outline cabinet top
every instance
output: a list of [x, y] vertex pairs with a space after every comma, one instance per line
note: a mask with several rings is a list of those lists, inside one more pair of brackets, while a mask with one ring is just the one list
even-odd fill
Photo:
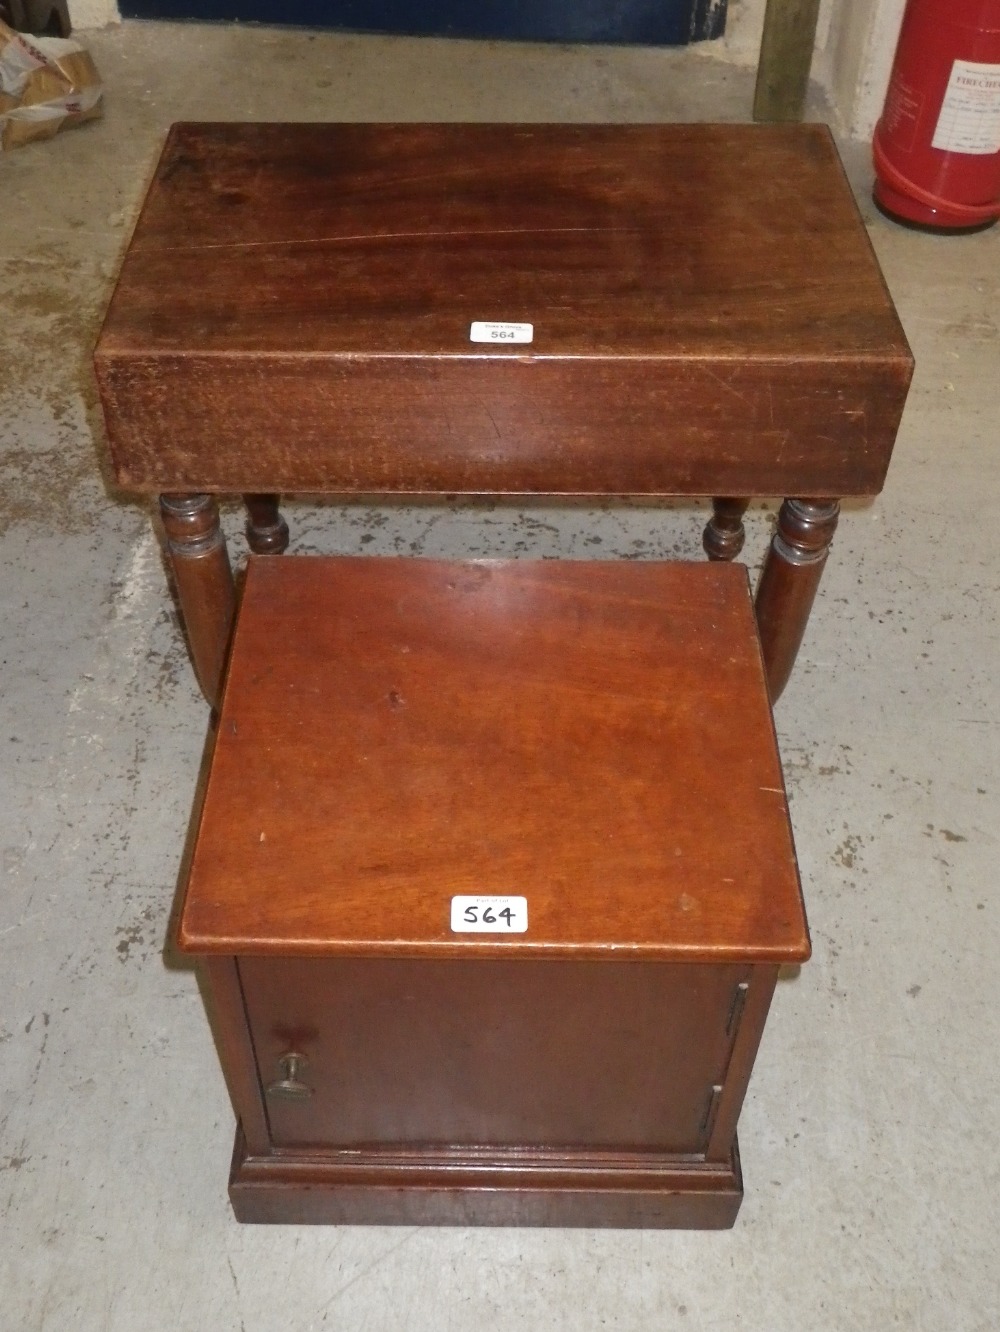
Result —
[[[801, 961], [810, 949], [786, 802], [745, 571], [741, 566], [618, 562], [441, 562], [413, 559], [251, 559], [178, 931], [181, 949], [196, 953], [311, 955], [505, 955], [689, 961]], [[494, 932], [465, 932], [470, 917], [453, 918], [453, 897], [526, 899], [527, 929], [520, 930], [519, 903]], [[487, 902], [476, 907], [470, 923], [481, 925], [507, 905]]]
[[831, 137], [822, 125], [186, 124], [173, 126], [130, 245], [98, 350], [98, 358], [171, 353], [453, 357], [496, 356], [496, 344], [470, 342], [472, 322], [532, 323], [533, 342], [512, 348], [533, 358], [556, 356], [883, 359], [905, 368], [910, 356]]

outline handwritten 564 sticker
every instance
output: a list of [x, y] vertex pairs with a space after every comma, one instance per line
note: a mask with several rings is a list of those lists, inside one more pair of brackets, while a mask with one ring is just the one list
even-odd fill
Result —
[[528, 927], [527, 899], [522, 896], [482, 895], [458, 895], [451, 898], [451, 910], [450, 927], [453, 932], [492, 933], [501, 934], [526, 932]]

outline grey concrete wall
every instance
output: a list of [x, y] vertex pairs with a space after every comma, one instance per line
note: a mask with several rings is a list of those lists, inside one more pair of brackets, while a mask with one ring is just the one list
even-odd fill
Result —
[[72, 24], [75, 29], [88, 29], [99, 28], [121, 21], [117, 0], [69, 0], [68, 7]]
[[880, 0], [874, 5], [868, 0], [845, 0], [834, 11], [826, 48], [818, 59], [819, 75], [826, 86], [843, 128], [855, 137], [866, 138], [870, 136], [882, 108], [906, 0]]

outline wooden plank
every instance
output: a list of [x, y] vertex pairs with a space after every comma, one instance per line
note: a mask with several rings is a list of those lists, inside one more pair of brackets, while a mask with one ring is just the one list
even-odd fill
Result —
[[770, 122], [800, 121], [803, 115], [815, 42], [820, 0], [768, 0], [765, 17], [754, 105], [754, 120]]

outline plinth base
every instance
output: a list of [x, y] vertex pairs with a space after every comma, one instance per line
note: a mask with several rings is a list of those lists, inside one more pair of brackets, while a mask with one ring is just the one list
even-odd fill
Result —
[[235, 1215], [240, 1222], [299, 1224], [373, 1224], [725, 1229], [733, 1226], [744, 1194], [737, 1142], [725, 1163], [620, 1153], [510, 1151], [357, 1151], [248, 1155], [242, 1131], [237, 1129], [229, 1189]]

